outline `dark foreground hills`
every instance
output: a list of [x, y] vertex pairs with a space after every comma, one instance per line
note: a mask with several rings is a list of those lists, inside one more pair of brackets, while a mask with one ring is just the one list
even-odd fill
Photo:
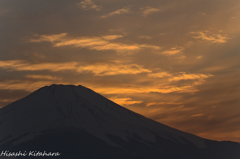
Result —
[[28, 96], [5, 107], [0, 110], [0, 158], [8, 154], [15, 154], [15, 158], [39, 158], [84, 159], [240, 159], [240, 144], [238, 143], [225, 141], [221, 142], [204, 139], [194, 135], [180, 131], [142, 116], [118, 105], [102, 96], [89, 89], [82, 86], [64, 85], [53, 85], [46, 86], [36, 91]]

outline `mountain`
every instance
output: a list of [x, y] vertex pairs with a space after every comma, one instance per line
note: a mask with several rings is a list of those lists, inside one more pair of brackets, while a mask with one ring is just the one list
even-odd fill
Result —
[[89, 89], [82, 86], [64, 85], [52, 85], [43, 87], [26, 97], [0, 109], [0, 153], [7, 152], [17, 152], [28, 153], [27, 156], [19, 156], [15, 158], [36, 158], [36, 156], [29, 155], [29, 152], [40, 152], [45, 153], [58, 152], [62, 154], [52, 158], [75, 159], [240, 159], [240, 144], [233, 142], [221, 142], [204, 139], [188, 133], [183, 132], [147, 118], [122, 107]]

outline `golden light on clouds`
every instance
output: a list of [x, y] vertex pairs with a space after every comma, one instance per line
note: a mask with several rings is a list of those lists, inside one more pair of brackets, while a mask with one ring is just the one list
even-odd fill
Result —
[[151, 73], [147, 75], [150, 77], [158, 77], [159, 78], [172, 76], [173, 75], [167, 72], [158, 72], [156, 73]]
[[192, 117], [199, 117], [205, 115], [203, 114], [196, 114], [192, 115]]
[[192, 80], [197, 79], [202, 80], [210, 77], [214, 75], [197, 74], [187, 74], [184, 72], [182, 73], [181, 74], [181, 75], [176, 76], [169, 79], [170, 81], [174, 81], [187, 80]]
[[162, 54], [171, 55], [177, 54], [182, 52], [184, 49], [185, 48], [178, 47], [174, 47], [168, 50], [163, 51]]
[[0, 102], [8, 102], [12, 100], [6, 99], [0, 99]]
[[162, 123], [184, 131], [209, 138], [240, 141], [239, 93], [240, 85], [239, 60], [240, 40], [240, 4], [240, 0], [224, 1], [214, 0], [208, 1], [195, 1], [183, 0], [161, 1], [151, 0], [138, 2], [133, 0], [123, 1], [112, 1], [82, 0], [76, 1], [65, 0], [51, 3], [36, 1], [21, 1], [21, 6], [11, 0], [0, 4], [0, 30], [1, 34], [0, 41], [0, 108], [12, 101], [18, 99], [43, 86], [54, 84], [66, 84], [83, 85], [99, 93], [128, 108]]
[[166, 94], [175, 92], [180, 93], [194, 92], [198, 91], [196, 87], [195, 89], [196, 84], [188, 84], [190, 85], [182, 86], [169, 85], [165, 86], [143, 86], [141, 87], [136, 85], [134, 88], [134, 86], [130, 87], [106, 87], [108, 88], [95, 87], [95, 88], [93, 87], [95, 91], [104, 94], [128, 94], [145, 93], [161, 93]]
[[85, 10], [94, 9], [97, 11], [100, 11], [102, 9], [100, 7], [95, 4], [92, 0], [84, 0], [78, 3], [78, 4], [81, 8]]
[[62, 34], [48, 35], [39, 35], [41, 36], [37, 35], [34, 35], [34, 36], [39, 38], [33, 39], [28, 40], [31, 42], [41, 42], [46, 41], [53, 42], [58, 41], [63, 38], [67, 36], [67, 33], [60, 33]]
[[[188, 74], [184, 72], [176, 73], [172, 74], [167, 72], [157, 72], [153, 73], [152, 70], [147, 69], [140, 65], [134, 64], [125, 64], [121, 62], [117, 61], [109, 63], [97, 63], [93, 65], [92, 64], [88, 65], [85, 63], [70, 62], [66, 63], [46, 63], [32, 64], [25, 61], [17, 60], [13, 60], [9, 61], [0, 61], [0, 68], [9, 70], [22, 71], [38, 71], [47, 70], [52, 72], [63, 71], [72, 71], [78, 73], [86, 74], [87, 73], [91, 73], [95, 76], [104, 76], [127, 75], [135, 75], [143, 73], [145, 74], [145, 78], [152, 83], [157, 85], [140, 86], [139, 87], [137, 83], [131, 86], [123, 87], [110, 87], [106, 88], [98, 87], [93, 89], [97, 91], [104, 94], [120, 94], [149, 93], [154, 92], [157, 93], [161, 93], [184, 92], [196, 92], [198, 89], [195, 87], [202, 84], [206, 81], [204, 80], [214, 75], [196, 74]], [[52, 80], [57, 81], [62, 79], [53, 76], [45, 75], [26, 75], [25, 77], [34, 79], [45, 80]], [[171, 82], [178, 81], [182, 80], [192, 80], [192, 82], [189, 82], [182, 86], [177, 85], [179, 84], [174, 84]], [[163, 80], [161, 84], [157, 83], [155, 78], [162, 78]], [[20, 88], [19, 86], [15, 88]]]
[[76, 70], [79, 72], [91, 72], [95, 74], [97, 76], [108, 76], [122, 74], [135, 74], [151, 72], [150, 70], [146, 69], [139, 65], [135, 64], [128, 64], [130, 65], [122, 64], [96, 64], [98, 65], [93, 65], [81, 66]]
[[142, 8], [143, 10], [143, 16], [145, 17], [149, 15], [150, 14], [157, 13], [155, 12], [160, 12], [161, 10], [157, 8], [153, 8], [153, 7], [148, 6], [144, 8]]
[[56, 63], [46, 63], [32, 64], [27, 62], [23, 60], [11, 60], [9, 61], [0, 61], [0, 68], [11, 70], [24, 71], [36, 71], [47, 70], [55, 72], [58, 71], [75, 70], [77, 65], [77, 63], [76, 62], [72, 62]]
[[115, 39], [123, 37], [123, 35], [108, 35], [101, 37], [107, 40], [115, 40]]
[[[143, 66], [135, 64], [128, 64], [114, 63], [104, 64], [87, 65], [84, 63], [71, 62], [59, 63], [46, 63], [32, 64], [22, 60], [13, 60], [9, 61], [0, 61], [0, 68], [4, 69], [20, 71], [37, 71], [46, 70], [54, 72], [61, 71], [65, 71], [69, 70], [80, 73], [92, 73], [97, 76], [108, 76], [122, 74], [135, 74], [151, 72], [150, 70], [144, 68]], [[33, 78], [38, 78], [43, 77], [45, 76], [30, 76]], [[28, 77], [30, 77], [29, 74]]]
[[108, 35], [100, 37], [90, 37], [72, 38], [66, 37], [67, 35], [67, 33], [60, 33], [62, 34], [52, 35], [41, 35], [39, 36], [35, 35], [36, 38], [31, 39], [28, 41], [33, 42], [40, 42], [47, 41], [53, 43], [53, 47], [69, 46], [87, 48], [93, 50], [100, 50], [98, 51], [105, 50], [113, 50], [118, 52], [125, 51], [135, 51], [139, 50], [143, 48], [150, 48], [158, 50], [161, 47], [152, 45], [144, 44], [135, 44], [131, 45], [119, 43], [110, 42], [110, 41], [124, 36], [122, 35]]
[[130, 13], [130, 7], [126, 6], [128, 7], [125, 7], [121, 9], [119, 9], [115, 11], [111, 12], [106, 15], [102, 16], [102, 18], [110, 17], [116, 15], [125, 14]]
[[44, 75], [27, 75], [24, 77], [33, 79], [46, 80], [62, 80], [62, 78], [54, 77], [56, 76]]
[[144, 101], [134, 101], [130, 98], [123, 98], [113, 97], [109, 99], [111, 100], [118, 104], [123, 106], [126, 105], [130, 105], [142, 103]]
[[162, 78], [164, 77], [170, 81], [174, 81], [187, 80], [197, 80], [201, 81], [208, 78], [214, 76], [210, 74], [188, 74], [184, 72], [177, 73], [173, 74], [166, 72], [159, 72], [157, 73], [152, 73], [148, 74], [149, 77]]
[[[15, 80], [11, 80], [13, 81], [8, 81], [0, 82], [0, 85], [1, 89], [12, 90], [23, 90], [27, 91], [32, 92], [38, 89], [39, 88], [40, 88], [47, 85], [51, 85], [53, 83], [50, 81], [39, 81], [33, 82], [29, 81]], [[59, 84], [61, 83], [63, 82], [59, 82]]]
[[147, 107], [155, 105], [180, 105], [183, 103], [177, 102], [150, 102], [152, 103], [147, 103], [146, 107], [147, 105]]
[[193, 38], [200, 39], [204, 41], [208, 41], [214, 43], [223, 43], [228, 42], [226, 41], [230, 38], [229, 37], [221, 35], [222, 34], [213, 34], [208, 32], [210, 31], [200, 31], [198, 32], [191, 32], [191, 33], [193, 36]]

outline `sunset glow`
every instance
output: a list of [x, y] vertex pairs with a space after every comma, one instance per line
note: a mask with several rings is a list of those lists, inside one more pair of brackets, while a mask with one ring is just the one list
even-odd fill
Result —
[[49, 1], [41, 0], [0, 0], [0, 9], [0, 108], [25, 96], [45, 85], [60, 84], [82, 85], [91, 89], [117, 103], [131, 110], [164, 124], [208, 139], [221, 140], [228, 140], [240, 142], [240, 24], [240, 0], [203, 0], [199, 1], [185, 0], [160, 1], [152, 0], [111, 0], [65, 0], [59, 1], [53, 0]]

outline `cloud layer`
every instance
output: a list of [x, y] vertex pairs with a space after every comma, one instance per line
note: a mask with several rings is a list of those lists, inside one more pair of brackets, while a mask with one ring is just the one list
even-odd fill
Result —
[[139, 50], [143, 48], [151, 48], [157, 50], [161, 48], [158, 46], [143, 44], [135, 44], [131, 45], [120, 43], [115, 43], [110, 41], [113, 40], [123, 37], [123, 35], [107, 35], [100, 37], [91, 37], [71, 38], [67, 38], [67, 33], [60, 33], [62, 34], [52, 35], [39, 35], [41, 36], [36, 35], [37, 38], [31, 39], [28, 41], [33, 42], [43, 42], [45, 41], [53, 43], [53, 47], [70, 46], [76, 47], [87, 48], [93, 50], [100, 50], [98, 51], [105, 50], [112, 50], [120, 52], [123, 51], [135, 51]]
[[47, 1], [37, 0], [31, 1], [5, 0], [0, 2], [0, 51], [0, 108], [27, 95], [31, 92], [45, 85], [58, 84], [70, 84], [83, 85], [90, 88], [120, 104], [134, 111], [175, 128], [211, 139], [240, 141], [239, 94], [240, 84], [239, 62], [240, 58], [239, 52], [240, 34], [240, 2], [236, 0], [229, 1], [219, 0], [204, 1], [174, 0], [170, 1], [142, 0], [116, 0], [112, 1], [104, 0], [76, 0]]

